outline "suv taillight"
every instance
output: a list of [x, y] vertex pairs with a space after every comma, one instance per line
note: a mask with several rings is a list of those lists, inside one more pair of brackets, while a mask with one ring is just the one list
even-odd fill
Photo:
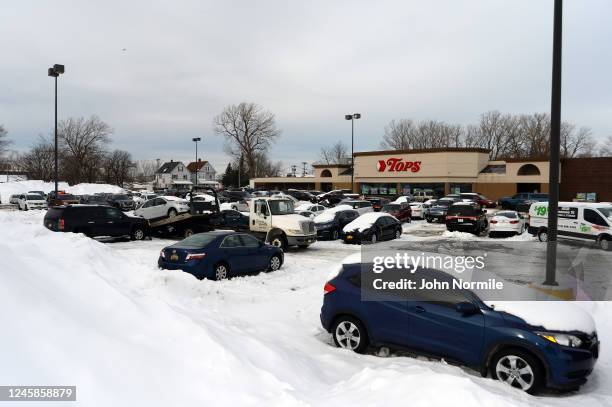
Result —
[[336, 287], [331, 284], [332, 283], [327, 282], [324, 287], [324, 294], [327, 294], [332, 292], [336, 290]]
[[65, 227], [65, 222], [63, 218], [60, 218], [58, 222], [58, 230], [63, 231]]

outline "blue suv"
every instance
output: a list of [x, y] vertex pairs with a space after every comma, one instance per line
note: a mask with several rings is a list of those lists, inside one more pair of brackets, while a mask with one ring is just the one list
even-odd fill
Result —
[[[376, 301], [362, 300], [362, 263], [343, 264], [338, 275], [326, 283], [324, 289], [325, 294], [320, 316], [323, 327], [332, 335], [336, 346], [362, 353], [370, 346], [386, 346], [390, 348], [404, 348], [429, 356], [441, 358], [476, 369], [485, 377], [490, 372], [492, 377], [529, 393], [535, 393], [544, 386], [562, 389], [575, 389], [584, 383], [594, 367], [599, 351], [599, 341], [595, 332], [584, 332], [574, 331], [564, 332], [548, 331], [542, 327], [533, 326], [515, 315], [496, 310], [488, 306], [472, 292], [467, 290], [419, 290], [415, 298], [387, 296]], [[429, 269], [420, 269], [414, 274], [415, 278], [450, 282], [453, 277], [441, 271]]]

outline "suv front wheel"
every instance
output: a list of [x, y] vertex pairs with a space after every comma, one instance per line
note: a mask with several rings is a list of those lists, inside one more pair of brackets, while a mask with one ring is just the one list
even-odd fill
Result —
[[337, 347], [354, 351], [358, 353], [364, 353], [368, 345], [368, 338], [365, 328], [361, 322], [355, 318], [348, 316], [340, 316], [334, 323], [332, 328], [333, 340]]
[[146, 236], [146, 234], [143, 228], [138, 226], [134, 228], [131, 234], [132, 241], [133, 240], [138, 240], [136, 241], [143, 240]]
[[537, 392], [544, 382], [544, 372], [539, 361], [532, 355], [519, 349], [507, 349], [501, 351], [494, 356], [491, 364], [492, 378], [502, 381], [511, 386], [519, 389], [531, 394]]

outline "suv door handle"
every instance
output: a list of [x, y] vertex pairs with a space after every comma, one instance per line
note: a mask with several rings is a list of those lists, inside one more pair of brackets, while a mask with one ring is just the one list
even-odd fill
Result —
[[417, 306], [416, 305], [415, 310], [418, 313], [422, 313], [426, 312], [425, 308], [421, 306]]
[[92, 221], [89, 221], [86, 223], [90, 224], [94, 224], [96, 222]]

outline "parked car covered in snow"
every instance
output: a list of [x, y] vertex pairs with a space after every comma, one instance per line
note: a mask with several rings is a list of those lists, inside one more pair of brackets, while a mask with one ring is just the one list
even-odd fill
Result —
[[47, 209], [47, 203], [43, 196], [36, 194], [29, 193], [27, 194], [23, 194], [19, 195], [17, 202], [18, 208], [20, 210], [24, 210], [26, 211], [30, 209]]
[[411, 209], [411, 214], [412, 218], [418, 218], [423, 219], [425, 215], [424, 212], [424, 204], [420, 202], [410, 202], [409, 205]]
[[344, 225], [342, 236], [344, 243], [375, 243], [379, 241], [392, 240], [401, 237], [402, 231], [402, 227], [401, 222], [389, 214], [381, 212], [370, 212], [362, 215], [345, 226]]
[[[362, 291], [373, 288], [365, 285], [363, 270], [373, 265], [363, 264], [356, 258], [348, 258], [334, 276], [325, 283], [323, 304], [320, 317], [324, 329], [331, 334], [336, 346], [363, 354], [369, 347], [394, 346], [453, 361], [476, 369], [485, 377], [489, 372], [492, 377], [525, 392], [536, 393], [545, 386], [572, 389], [585, 383], [599, 356], [599, 340], [592, 317], [581, 308], [569, 302], [555, 301], [508, 301], [495, 304], [481, 300], [474, 292], [462, 289], [440, 290], [405, 290], [405, 297], [395, 302], [397, 306], [389, 306], [389, 301], [362, 301]], [[452, 287], [454, 277], [439, 270], [419, 268], [407, 277], [418, 287], [425, 283], [443, 282]]]
[[18, 202], [20, 194], [12, 194], [11, 196], [10, 194], [9, 203], [12, 204], [18, 204]]
[[450, 197], [446, 197], [438, 200], [429, 208], [425, 217], [426, 221], [430, 223], [436, 221], [443, 223], [445, 222], [448, 208], [455, 203], [461, 200], [458, 198]]
[[522, 234], [526, 229], [526, 224], [525, 219], [518, 211], [501, 210], [493, 215], [489, 221], [489, 236], [492, 237], [496, 235], [507, 234]]
[[140, 207], [134, 211], [134, 214], [149, 220], [176, 216], [182, 213], [189, 212], [190, 209], [187, 200], [172, 196], [162, 196], [150, 200], [146, 202]]
[[350, 206], [348, 205], [340, 205], [326, 210], [318, 214], [314, 219], [315, 227], [317, 234], [317, 239], [329, 239], [334, 240], [338, 239], [341, 235], [343, 227], [359, 217], [359, 213]]
[[371, 202], [366, 200], [362, 200], [346, 199], [348, 200], [343, 200], [338, 204], [341, 205], [347, 205], [358, 212], [360, 215], [365, 213], [372, 212], [373, 210], [373, 206]]
[[230, 277], [264, 271], [277, 271], [282, 265], [284, 258], [282, 249], [265, 243], [250, 234], [231, 231], [223, 231], [222, 230], [196, 234], [162, 249], [158, 261], [158, 266], [163, 269], [180, 270], [191, 274], [200, 279], [206, 279], [222, 280]]
[[303, 211], [308, 211], [313, 213], [318, 214], [322, 212], [327, 209], [327, 208], [322, 205], [318, 204], [314, 204], [310, 203], [311, 204], [304, 204], [300, 205], [295, 208], [296, 213]]

